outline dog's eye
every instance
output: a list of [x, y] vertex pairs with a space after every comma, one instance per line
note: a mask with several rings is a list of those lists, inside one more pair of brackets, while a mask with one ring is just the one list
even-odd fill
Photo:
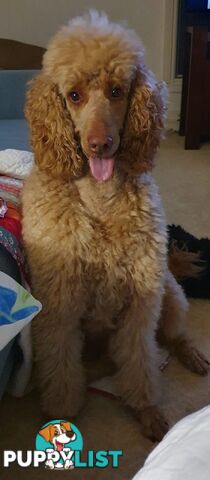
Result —
[[120, 87], [116, 87], [112, 89], [111, 92], [111, 97], [114, 98], [121, 98], [123, 94], [122, 89]]
[[68, 95], [68, 96], [73, 103], [77, 103], [80, 102], [81, 98], [81, 94], [80, 96], [79, 92], [75, 91], [71, 91]]
[[59, 435], [59, 432], [57, 431], [55, 431], [54, 435], [57, 436]]

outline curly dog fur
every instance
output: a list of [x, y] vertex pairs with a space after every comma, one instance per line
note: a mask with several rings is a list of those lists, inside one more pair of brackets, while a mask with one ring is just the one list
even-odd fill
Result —
[[201, 374], [207, 371], [206, 361], [191, 345], [185, 332], [185, 317], [188, 305], [181, 288], [167, 268], [167, 237], [165, 220], [158, 192], [150, 172], [153, 166], [155, 154], [162, 135], [165, 116], [165, 86], [158, 83], [144, 65], [144, 52], [141, 42], [135, 33], [119, 25], [111, 23], [103, 13], [91, 12], [86, 16], [76, 18], [60, 31], [51, 42], [43, 60], [43, 71], [32, 81], [27, 95], [26, 114], [30, 127], [35, 164], [32, 174], [26, 182], [23, 193], [23, 235], [30, 267], [33, 292], [43, 305], [43, 311], [33, 323], [34, 358], [44, 411], [54, 418], [76, 415], [85, 400], [86, 379], [82, 358], [84, 331], [93, 336], [109, 331], [109, 352], [116, 366], [116, 377], [119, 394], [124, 402], [134, 410], [141, 420], [148, 435], [160, 439], [168, 427], [157, 407], [160, 396], [158, 357], [156, 334], [159, 325], [159, 338], [177, 353], [186, 365]]

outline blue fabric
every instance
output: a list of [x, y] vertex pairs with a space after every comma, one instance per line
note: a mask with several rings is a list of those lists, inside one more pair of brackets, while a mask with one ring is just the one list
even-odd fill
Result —
[[24, 111], [25, 95], [27, 84], [35, 75], [39, 73], [39, 70], [0, 70], [0, 119], [11, 119], [24, 118]]
[[[26, 120], [22, 119], [15, 119], [7, 120], [0, 120], [0, 150], [2, 150], [10, 148], [14, 149], [30, 151], [31, 149], [29, 137], [29, 132]], [[0, 108], [1, 111], [1, 105]]]
[[15, 322], [19, 320], [23, 320], [35, 312], [38, 312], [39, 308], [35, 305], [30, 305], [26, 307], [20, 308], [14, 312], [14, 307], [16, 303], [17, 299], [17, 292], [9, 288], [4, 287], [0, 285], [0, 325], [10, 324]]

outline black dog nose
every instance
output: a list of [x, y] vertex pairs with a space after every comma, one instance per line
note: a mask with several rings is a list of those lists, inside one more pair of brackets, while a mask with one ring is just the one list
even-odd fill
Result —
[[70, 430], [68, 430], [67, 432], [66, 430], [66, 435], [70, 438], [72, 438], [74, 436], [74, 432]]
[[108, 137], [89, 137], [88, 141], [91, 152], [98, 154], [108, 153], [109, 151], [112, 147], [113, 143], [113, 138], [110, 136], [106, 136]]

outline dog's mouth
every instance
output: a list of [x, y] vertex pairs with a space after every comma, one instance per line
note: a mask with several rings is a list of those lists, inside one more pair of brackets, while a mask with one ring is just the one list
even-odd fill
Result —
[[98, 181], [105, 181], [111, 178], [113, 174], [114, 170], [115, 161], [114, 157], [107, 158], [93, 157], [89, 156], [91, 157], [88, 157], [89, 165], [92, 176]]
[[58, 452], [59, 450], [59, 452], [63, 450], [63, 443], [60, 442], [56, 440], [56, 448]]

